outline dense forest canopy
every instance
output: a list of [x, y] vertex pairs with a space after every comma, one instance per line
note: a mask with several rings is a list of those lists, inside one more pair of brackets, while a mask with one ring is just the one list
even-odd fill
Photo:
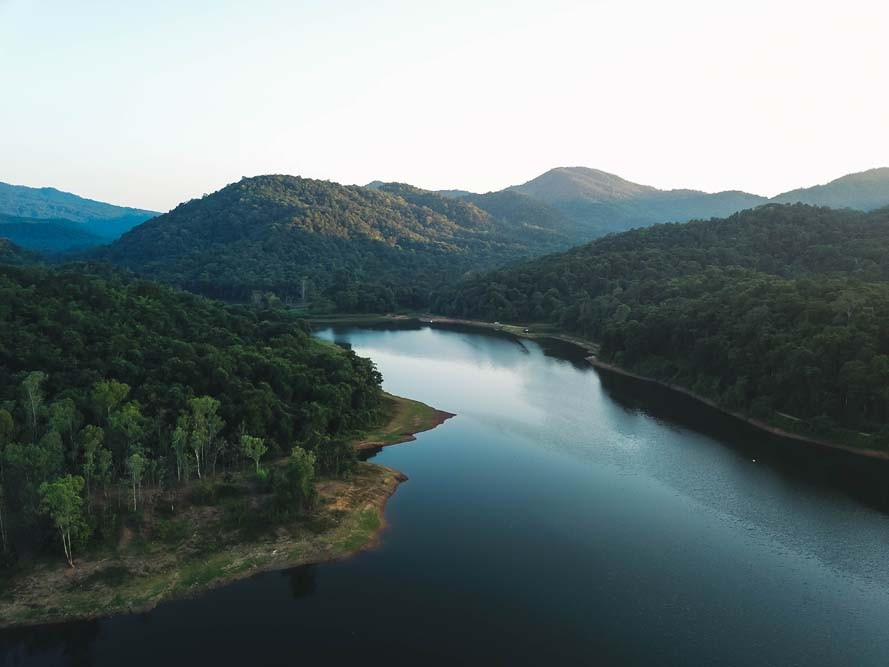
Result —
[[310, 300], [344, 310], [384, 311], [399, 307], [419, 307], [427, 304], [429, 291], [472, 272], [571, 245], [558, 231], [515, 227], [470, 204], [407, 186], [391, 185], [367, 188], [286, 176], [266, 176], [244, 179], [204, 198], [193, 200], [134, 229], [98, 255], [148, 276], [206, 295], [234, 300], [247, 300], [256, 292], [269, 292], [284, 300], [300, 300], [304, 278]]
[[602, 342], [601, 357], [658, 378], [681, 384], [733, 408], [768, 418], [783, 413], [827, 431], [836, 426], [875, 434], [885, 430], [889, 416], [889, 209], [866, 213], [798, 205], [768, 205], [724, 219], [660, 225], [610, 236], [573, 250], [495, 272], [440, 293], [435, 308], [444, 314], [493, 320], [549, 323]]
[[7, 238], [0, 237], [0, 264], [9, 264], [13, 265], [34, 263], [38, 262], [40, 258], [37, 254], [24, 249]]
[[0, 525], [3, 554], [50, 540], [51, 501], [85, 503], [72, 534], [96, 532], [114, 518], [107, 514], [86, 516], [85, 509], [97, 493], [133, 486], [133, 510], [137, 504], [136, 485], [165, 486], [239, 465], [246, 459], [289, 452], [302, 446], [320, 464], [330, 443], [379, 421], [382, 379], [370, 360], [312, 338], [304, 322], [279, 312], [240, 309], [91, 266], [56, 271], [0, 266]]

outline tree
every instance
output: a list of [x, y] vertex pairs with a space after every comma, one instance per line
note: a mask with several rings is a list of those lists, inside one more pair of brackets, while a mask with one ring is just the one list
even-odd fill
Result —
[[314, 484], [316, 459], [314, 455], [299, 447], [294, 447], [284, 466], [277, 470], [273, 483], [274, 497], [278, 512], [283, 515], [289, 515], [295, 511], [311, 505], [315, 498], [315, 489]]
[[243, 434], [241, 437], [241, 449], [245, 457], [254, 461], [257, 475], [260, 469], [259, 464], [260, 460], [267, 450], [266, 446], [263, 438]]
[[86, 484], [86, 493], [88, 510], [91, 506], [91, 482], [97, 475], [102, 446], [104, 439], [104, 432], [101, 427], [93, 425], [88, 425], [80, 432], [79, 436], [84, 454], [83, 459], [83, 463], [81, 467]]
[[110, 380], [102, 380], [95, 383], [91, 392], [91, 400], [96, 410], [106, 424], [110, 422], [111, 412], [129, 395], [130, 386], [112, 379]]
[[83, 500], [80, 494], [84, 486], [84, 479], [79, 476], [66, 475], [52, 482], [44, 482], [40, 487], [39, 491], [41, 498], [40, 508], [42, 513], [46, 514], [52, 519], [62, 538], [64, 551], [69, 566], [73, 568], [74, 564], [72, 548], [72, 534], [78, 536], [86, 532], [87, 526], [82, 513]]
[[4, 488], [1, 480], [0, 482], [0, 539], [2, 539], [3, 552], [7, 554], [8, 550], [7, 533], [6, 526], [4, 519], [5, 499]]
[[184, 473], [186, 480], [188, 477], [188, 462], [187, 453], [189, 445], [189, 422], [188, 415], [183, 413], [179, 415], [176, 425], [171, 437], [171, 443], [176, 458], [177, 480], [181, 481]]
[[70, 397], [53, 402], [49, 407], [49, 428], [59, 433], [68, 444], [69, 458], [72, 466], [76, 465], [79, 457], [78, 441], [73, 437], [81, 422], [81, 416], [77, 410], [74, 402]]
[[[145, 420], [142, 415], [140, 405], [134, 400], [123, 405], [116, 411], [111, 414], [109, 422], [111, 427], [123, 437], [124, 446], [122, 451], [126, 452], [132, 449], [137, 440], [141, 439], [145, 432]], [[122, 456], [121, 451], [117, 450], [119, 461]]]
[[3, 470], [6, 446], [11, 442], [15, 433], [14, 422], [11, 414], [6, 409], [0, 409], [0, 482], [3, 478]]
[[41, 387], [46, 378], [45, 372], [37, 371], [33, 371], [27, 374], [21, 385], [22, 395], [23, 401], [30, 425], [32, 440], [36, 441], [37, 437], [37, 432], [38, 416], [44, 400], [44, 396]]
[[142, 477], [146, 464], [145, 458], [139, 453], [135, 451], [127, 460], [127, 467], [130, 473], [132, 486], [133, 500], [133, 511], [135, 512], [138, 506], [137, 501], [137, 486], [141, 494], [141, 483]]
[[191, 428], [191, 447], [194, 454], [199, 479], [201, 476], [202, 466], [206, 465], [206, 456], [214, 446], [218, 444], [217, 438], [225, 423], [217, 414], [220, 404], [216, 399], [208, 396], [191, 398], [188, 402], [191, 412], [190, 418]]

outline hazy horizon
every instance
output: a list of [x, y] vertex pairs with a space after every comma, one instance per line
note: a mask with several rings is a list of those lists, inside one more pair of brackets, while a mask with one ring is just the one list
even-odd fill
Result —
[[263, 1], [250, 4], [195, 2], [137, 7], [101, 2], [79, 5], [0, 0], [0, 55], [15, 66], [0, 70], [0, 85], [17, 95], [0, 110], [0, 182], [53, 188], [116, 204], [162, 211], [247, 176], [277, 172], [358, 185], [374, 180], [407, 182], [429, 189], [495, 190], [526, 181], [557, 166], [588, 166], [663, 189], [741, 190], [766, 196], [889, 164], [889, 136], [884, 115], [889, 95], [878, 85], [889, 63], [889, 51], [882, 36], [889, 12], [881, 2], [856, 0], [837, 7], [825, 2], [753, 2], [729, 8], [692, 0], [669, 4], [630, 2], [484, 3], [454, 2], [443, 11], [400, 1], [371, 8], [355, 1], [324, 4]]

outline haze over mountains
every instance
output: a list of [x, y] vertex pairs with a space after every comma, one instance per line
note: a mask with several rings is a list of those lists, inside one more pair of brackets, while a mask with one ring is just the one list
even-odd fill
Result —
[[157, 212], [113, 205], [84, 198], [49, 187], [37, 188], [0, 183], [0, 236], [8, 238], [20, 245], [32, 249], [50, 252], [81, 249], [111, 241], [124, 232], [152, 217], [157, 216]]
[[[824, 185], [798, 189], [769, 198], [740, 191], [709, 193], [690, 189], [664, 190], [632, 182], [610, 173], [584, 167], [559, 167], [551, 170], [523, 184], [510, 187], [503, 191], [524, 194], [584, 227], [591, 238], [612, 232], [664, 222], [677, 222], [715, 217], [725, 217], [739, 211], [768, 203], [804, 203], [834, 207], [870, 210], [889, 204], [889, 168], [875, 169], [842, 177]], [[457, 191], [443, 191], [459, 198], [471, 198], [480, 196]]]

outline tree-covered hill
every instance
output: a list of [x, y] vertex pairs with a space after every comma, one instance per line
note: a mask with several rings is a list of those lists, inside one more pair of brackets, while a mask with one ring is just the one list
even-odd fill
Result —
[[264, 176], [244, 179], [208, 196], [188, 202], [133, 229], [98, 255], [148, 276], [203, 294], [233, 300], [247, 300], [256, 292], [272, 293], [280, 299], [300, 299], [305, 277], [309, 300], [346, 310], [386, 311], [398, 306], [417, 307], [427, 304], [429, 291], [475, 270], [490, 268], [567, 245], [556, 232], [517, 230], [474, 206], [407, 186], [395, 185], [368, 188], [286, 176]]
[[590, 238], [608, 233], [673, 221], [684, 221], [699, 217], [722, 217], [743, 209], [754, 207], [767, 201], [764, 197], [738, 191], [709, 193], [693, 190], [663, 190], [629, 181], [618, 176], [599, 170], [582, 167], [563, 167], [550, 170], [526, 183], [512, 187], [507, 190], [524, 194], [557, 210], [576, 223], [586, 227]]
[[66, 220], [79, 224], [83, 232], [100, 238], [105, 242], [116, 238], [126, 231], [157, 214], [151, 211], [119, 206], [88, 199], [50, 187], [36, 188], [0, 183], [0, 214], [22, 218], [51, 221]]
[[[314, 451], [321, 462], [326, 439], [344, 436], [377, 423], [381, 403], [380, 376], [370, 360], [314, 339], [303, 322], [280, 313], [240, 309], [148, 282], [126, 278], [110, 272], [91, 274], [89, 268], [54, 270], [0, 266], [0, 534], [0, 560], [15, 547], [44, 540], [49, 522], [42, 517], [48, 489], [88, 498], [100, 488], [112, 490], [144, 482], [155, 488], [239, 465], [247, 445], [259, 444], [275, 453], [289, 452], [295, 444]], [[86, 481], [87, 489], [64, 489], [71, 475]]]
[[0, 236], [5, 237], [21, 247], [42, 252], [52, 253], [82, 250], [106, 243], [107, 239], [90, 232], [85, 224], [62, 219], [44, 219], [22, 218], [0, 214]]
[[777, 203], [801, 203], [838, 208], [851, 208], [868, 211], [889, 205], [889, 168], [884, 167], [846, 175], [825, 184], [792, 190], [776, 196], [769, 201]]
[[769, 205], [721, 219], [655, 226], [602, 238], [585, 246], [485, 275], [440, 294], [435, 307], [442, 314], [504, 321], [543, 322], [599, 340], [602, 358], [657, 378], [679, 384], [728, 406], [774, 420], [783, 413], [824, 431], [837, 427], [879, 434], [889, 422], [889, 242], [889, 208], [869, 213], [797, 205]]
[[39, 255], [24, 249], [13, 242], [9, 238], [0, 237], [0, 264], [9, 264], [13, 265], [34, 263], [39, 261]]

